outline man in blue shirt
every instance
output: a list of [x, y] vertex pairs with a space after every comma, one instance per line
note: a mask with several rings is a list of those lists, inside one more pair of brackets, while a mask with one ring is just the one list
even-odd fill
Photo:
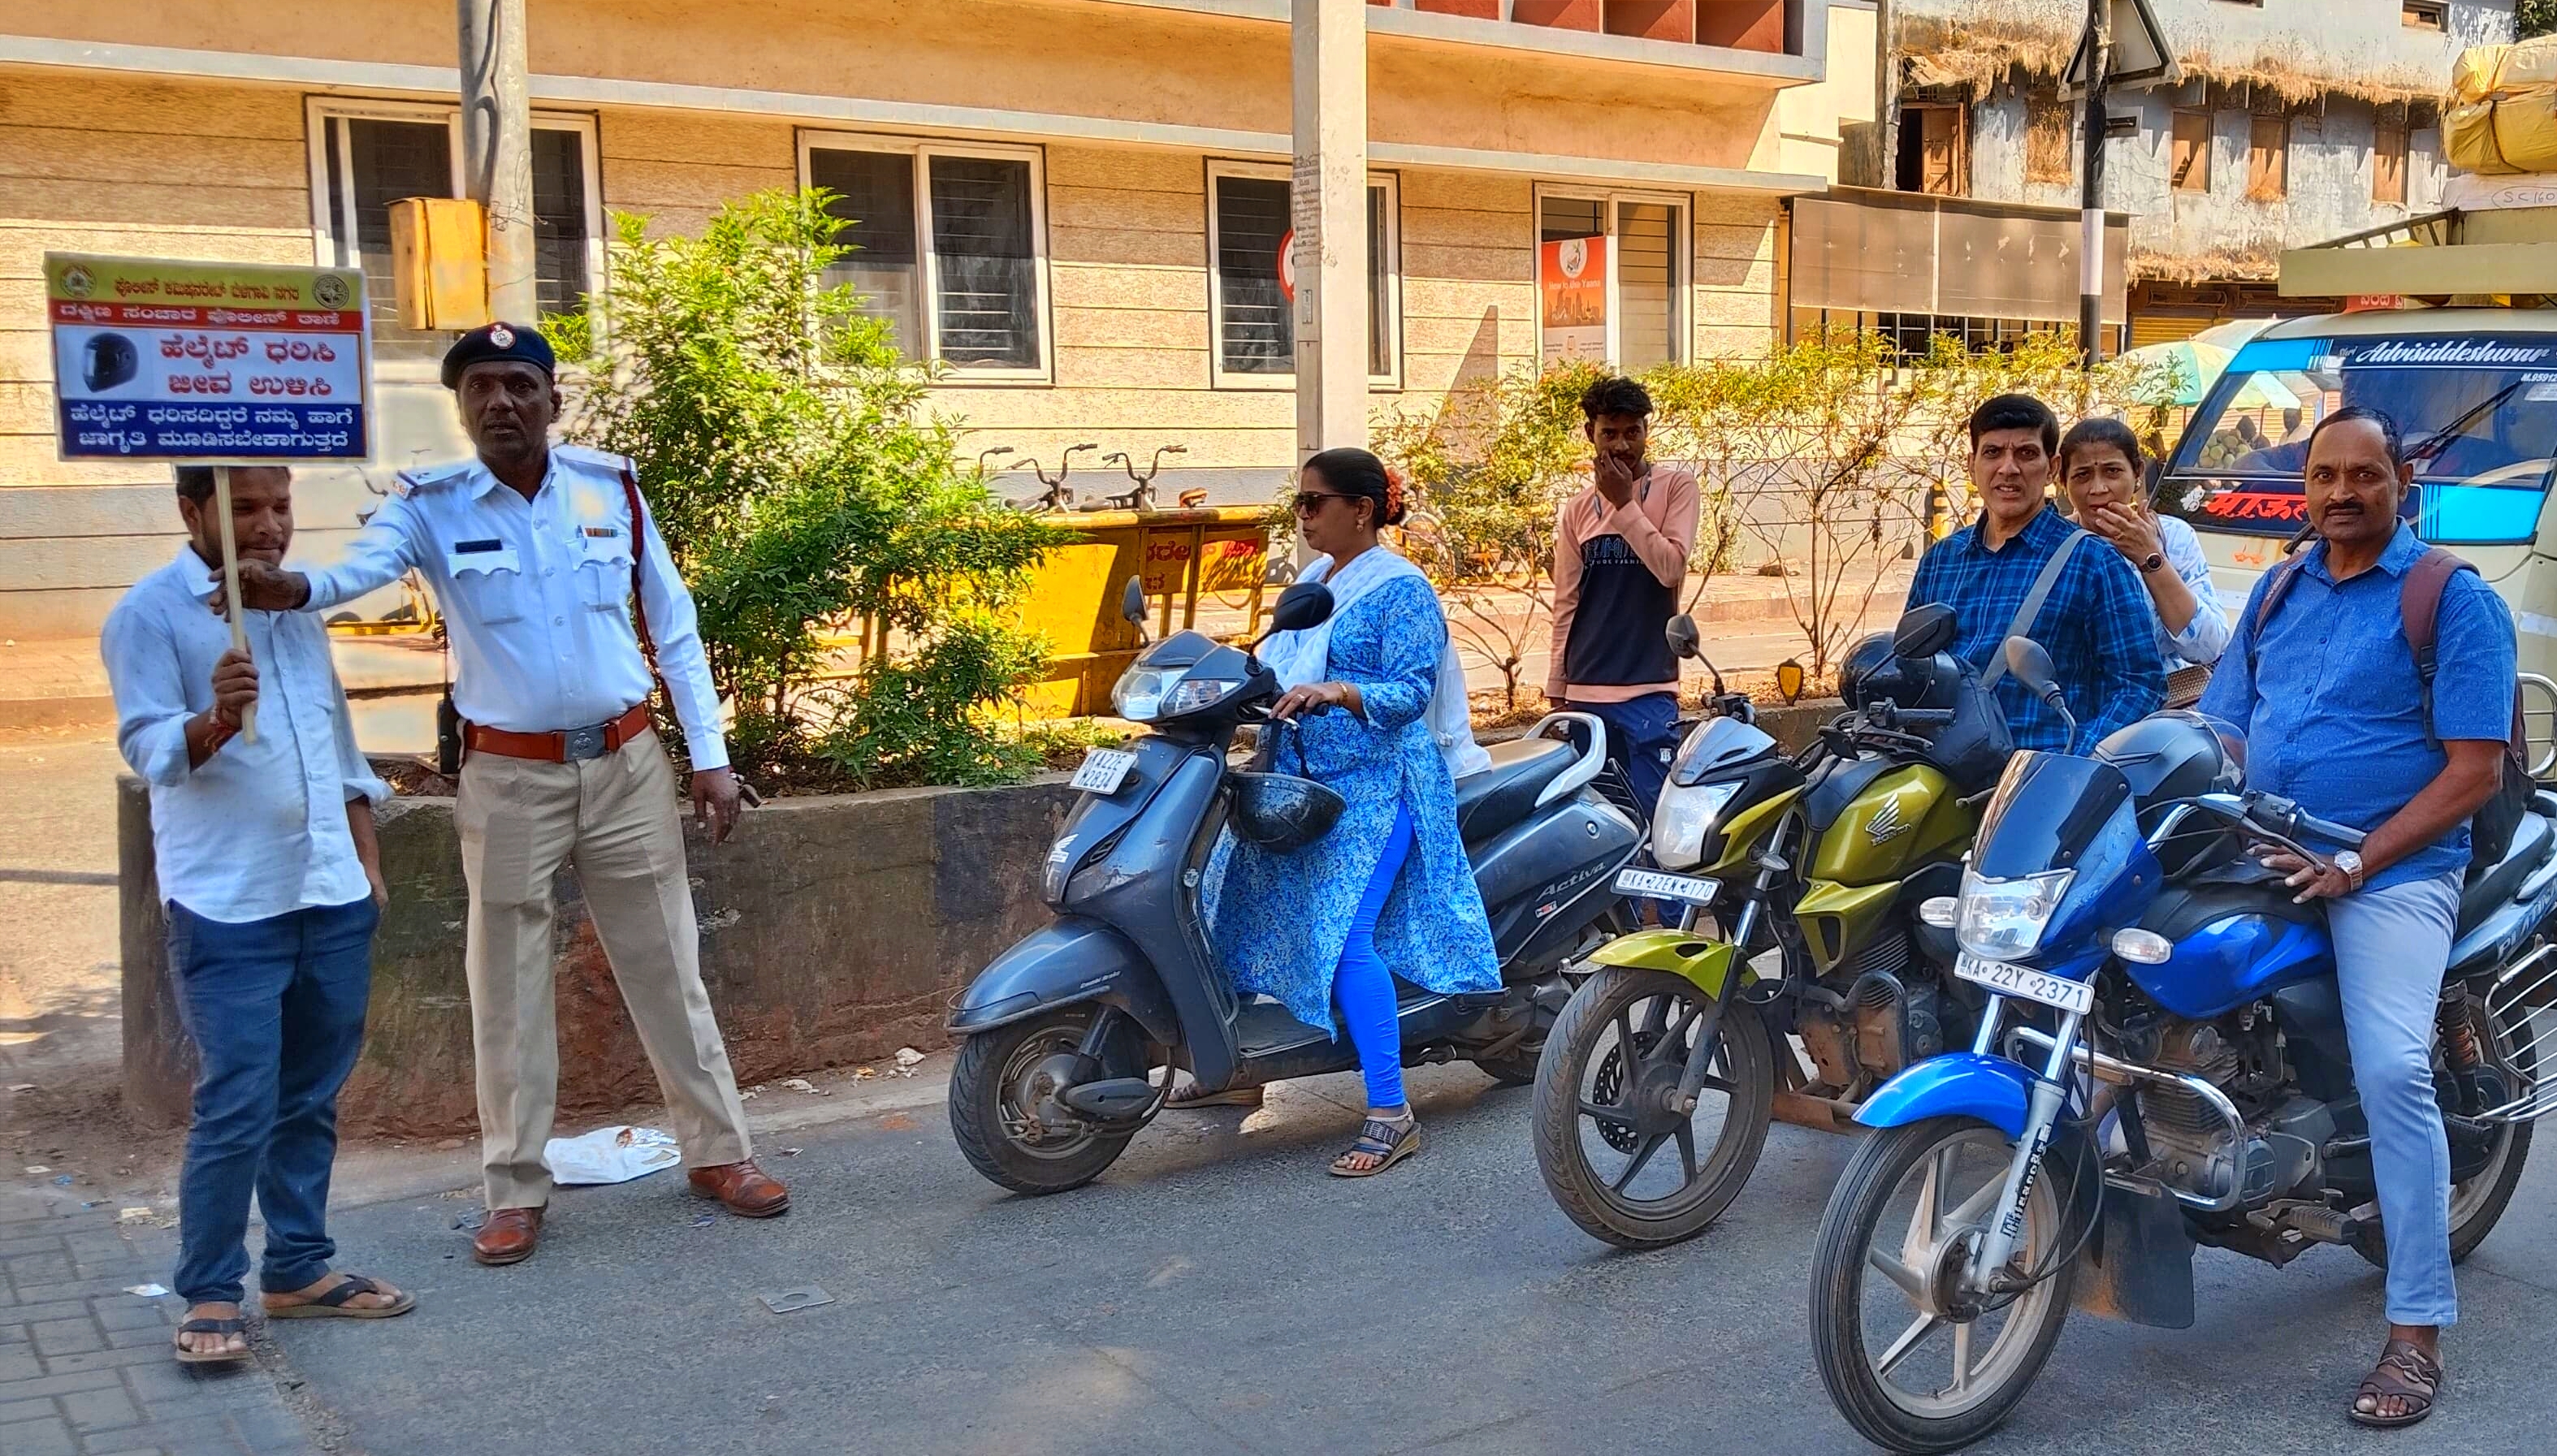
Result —
[[[1951, 652], [1990, 679], [2018, 749], [2085, 751], [2115, 729], [2161, 708], [2166, 690], [2154, 609], [2128, 560], [2061, 518], [2048, 497], [2060, 428], [2055, 414], [2037, 398], [2010, 394], [1987, 399], [1971, 415], [1969, 472], [1984, 505], [1980, 519], [1930, 548], [1915, 574], [1906, 606], [1945, 604], [1955, 608], [1958, 626]], [[2047, 649], [2070, 710], [2080, 727], [2074, 744], [2060, 714], [2003, 672], [2003, 642], [2019, 629]], [[2019, 628], [2017, 617], [2062, 552], [2067, 552], [2030, 621]]]
[[2362, 846], [2314, 864], [2286, 855], [2267, 858], [2306, 898], [2325, 899], [2356, 1087], [2366, 1119], [2387, 1250], [2387, 1341], [2379, 1366], [2357, 1390], [2350, 1413], [2364, 1425], [2405, 1425], [2428, 1414], [2440, 1376], [2438, 1330], [2457, 1319], [2449, 1235], [2450, 1157], [2433, 1084], [2431, 1042], [2470, 846], [2469, 821], [2499, 785], [2515, 688], [2515, 639], [2509, 610], [2473, 572], [2455, 572], [2442, 587], [2434, 656], [2458, 689], [2427, 695], [2401, 621], [2401, 582], [2427, 550], [2399, 515], [2412, 475], [2393, 422], [2376, 411], [2351, 406], [2325, 418], [2310, 440], [2304, 477], [2307, 511], [2322, 541], [2305, 552], [2259, 633], [2256, 623], [2274, 574], [2258, 582], [2200, 709], [2234, 724], [2246, 737], [2248, 784], [2295, 800], [2308, 812], [2366, 832]]

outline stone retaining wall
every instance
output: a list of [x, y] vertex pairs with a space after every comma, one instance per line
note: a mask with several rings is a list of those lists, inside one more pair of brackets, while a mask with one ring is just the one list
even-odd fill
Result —
[[[1060, 776], [1013, 788], [913, 790], [780, 800], [750, 813], [729, 845], [711, 849], [687, 827], [706, 981], [740, 1081], [747, 1084], [939, 1044], [947, 1001], [993, 956], [1048, 918], [1036, 891], [1044, 855], [1074, 797]], [[394, 895], [377, 940], [366, 1047], [339, 1106], [348, 1131], [422, 1135], [466, 1131], [475, 1125], [471, 1024], [461, 941], [466, 899], [450, 799], [411, 798], [387, 806], [381, 826], [384, 867]], [[167, 976], [165, 918], [153, 872], [147, 793], [128, 775], [119, 788], [126, 1097], [142, 1119], [167, 1125], [185, 1120], [195, 1063]], [[561, 874], [555, 947], [564, 1116], [654, 1102], [655, 1081], [631, 1029], [571, 870]]]

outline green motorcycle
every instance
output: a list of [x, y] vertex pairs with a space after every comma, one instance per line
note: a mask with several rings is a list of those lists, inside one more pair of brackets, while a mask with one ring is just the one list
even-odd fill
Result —
[[[1840, 1131], [1863, 1097], [1907, 1064], [1938, 1052], [1975, 1018], [1981, 996], [1951, 977], [1951, 934], [1921, 924], [1914, 911], [1927, 896], [1954, 893], [1979, 810], [2011, 750], [2003, 716], [1975, 675], [1949, 654], [1954, 614], [1942, 606], [1911, 611], [1894, 634], [1860, 643], [1841, 674], [1849, 707], [1802, 753], [1789, 756], [1716, 682], [1718, 712], [1684, 740], [1652, 821], [1653, 868], [1621, 871], [1619, 892], [1676, 905], [1677, 924], [1622, 936], [1600, 947], [1549, 1035], [1539, 1066], [1534, 1120], [1540, 1168], [1553, 1200], [1585, 1233], [1625, 1248], [1656, 1248], [1695, 1237], [1726, 1209], [1754, 1171], [1772, 1118]], [[1682, 655], [1696, 656], [1693, 624], [1680, 617], [1670, 632]]]

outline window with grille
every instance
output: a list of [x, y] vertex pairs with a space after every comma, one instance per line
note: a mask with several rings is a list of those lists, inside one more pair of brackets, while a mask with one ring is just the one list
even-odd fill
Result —
[[[1294, 303], [1282, 280], [1282, 255], [1292, 229], [1292, 189], [1284, 170], [1219, 163], [1209, 170], [1209, 221], [1212, 274], [1210, 293], [1215, 340], [1215, 371], [1218, 382], [1273, 384], [1292, 378], [1295, 369]], [[1393, 178], [1372, 178], [1367, 192], [1368, 271], [1367, 275], [1368, 368], [1372, 381], [1390, 381], [1397, 376], [1399, 279], [1396, 193]]]
[[948, 363], [959, 376], [1029, 376], [1046, 371], [1044, 219], [1037, 155], [1031, 151], [823, 137], [809, 139], [803, 152], [806, 182], [833, 194], [827, 208], [843, 224], [837, 238], [854, 250], [829, 271], [832, 281], [852, 283], [864, 299], [865, 311], [887, 322], [898, 347], [910, 356]]
[[[318, 155], [315, 179], [324, 195], [322, 255], [336, 265], [361, 267], [366, 280], [374, 357], [380, 361], [438, 359], [456, 335], [449, 331], [408, 330], [400, 326], [391, 258], [389, 206], [407, 197], [461, 197], [459, 110], [455, 107], [367, 102], [359, 107], [315, 107], [313, 118]], [[537, 301], [541, 314], [570, 313], [596, 288], [600, 203], [594, 186], [594, 131], [584, 119], [535, 115], [531, 141]]]
[[[1579, 238], [1606, 238], [1606, 351], [1609, 361], [1629, 372], [1687, 357], [1688, 243], [1685, 204], [1665, 198], [1545, 194], [1538, 198], [1540, 262], [1543, 267], [1543, 245]], [[1551, 336], [1541, 338], [1541, 354], [1550, 359], [1563, 352]]]

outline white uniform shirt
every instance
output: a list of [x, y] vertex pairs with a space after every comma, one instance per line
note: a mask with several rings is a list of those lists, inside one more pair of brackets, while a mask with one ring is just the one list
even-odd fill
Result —
[[[542, 485], [529, 502], [476, 460], [403, 474], [398, 492], [359, 534], [339, 565], [311, 574], [310, 611], [325, 610], [388, 584], [413, 567], [430, 583], [459, 661], [454, 700], [464, 720], [502, 730], [547, 733], [609, 723], [646, 698], [652, 686], [630, 617], [633, 526], [621, 478], [623, 458], [581, 448], [554, 446]], [[696, 771], [726, 767], [729, 761], [695, 607], [652, 522], [645, 529], [642, 599], [661, 669]]]
[[259, 680], [254, 741], [235, 735], [198, 767], [190, 767], [184, 725], [212, 706], [211, 673], [231, 642], [228, 624], [207, 609], [211, 570], [189, 545], [173, 563], [138, 582], [108, 615], [100, 645], [117, 708], [119, 748], [129, 766], [149, 783], [159, 894], [209, 920], [244, 924], [307, 908], [347, 905], [370, 893], [347, 824], [345, 805], [358, 796], [378, 804], [390, 793], [357, 750], [322, 621], [305, 613], [248, 612], [244, 621]]

